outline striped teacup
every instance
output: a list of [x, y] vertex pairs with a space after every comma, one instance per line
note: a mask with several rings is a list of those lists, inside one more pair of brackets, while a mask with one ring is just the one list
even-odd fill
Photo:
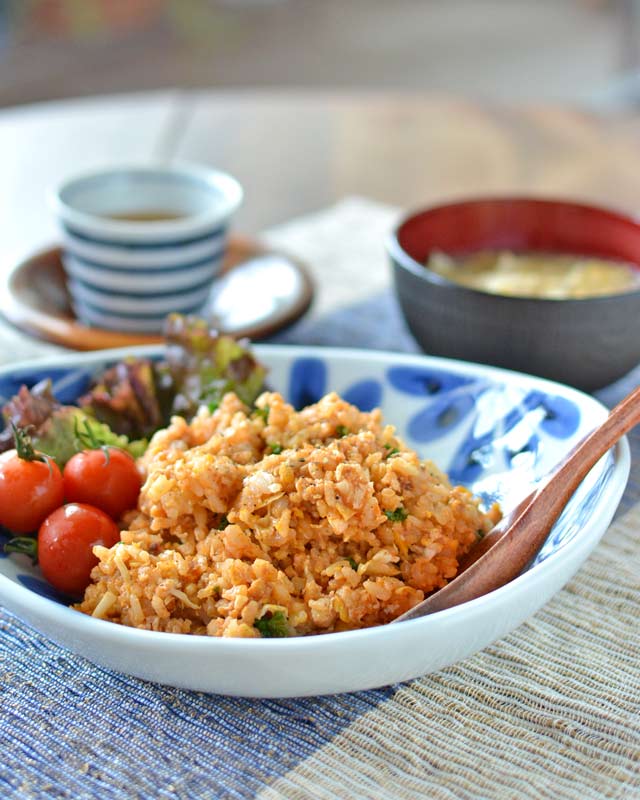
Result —
[[156, 332], [161, 330], [165, 316], [171, 312], [196, 313], [205, 305], [212, 283], [222, 264], [230, 221], [242, 200], [241, 185], [230, 175], [202, 166], [179, 164], [168, 166], [121, 166], [75, 177], [63, 183], [53, 194], [53, 204], [63, 235], [63, 260], [75, 313], [82, 323], [106, 329], [135, 332]]

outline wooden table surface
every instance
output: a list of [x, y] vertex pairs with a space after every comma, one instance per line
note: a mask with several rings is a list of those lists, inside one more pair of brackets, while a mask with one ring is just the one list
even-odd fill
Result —
[[0, 269], [4, 270], [35, 248], [55, 240], [57, 234], [46, 203], [47, 188], [72, 173], [114, 163], [185, 160], [201, 161], [232, 172], [245, 186], [246, 200], [237, 220], [237, 229], [249, 234], [355, 194], [407, 208], [467, 195], [510, 192], [560, 195], [608, 204], [634, 212], [640, 211], [640, 116], [600, 117], [564, 108], [506, 108], [483, 106], [446, 96], [417, 94], [308, 92], [181, 92], [177, 91], [49, 103], [0, 111], [0, 214], [2, 238]]

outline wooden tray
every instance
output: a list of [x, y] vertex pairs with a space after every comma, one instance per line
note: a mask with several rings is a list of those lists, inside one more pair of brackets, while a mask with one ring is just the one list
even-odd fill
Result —
[[[59, 247], [53, 247], [38, 253], [17, 265], [7, 279], [7, 305], [1, 310], [4, 317], [16, 327], [38, 338], [76, 350], [96, 350], [110, 348], [163, 342], [161, 334], [144, 334], [113, 331], [87, 326], [77, 320], [72, 309]], [[241, 269], [260, 269], [262, 264], [278, 265], [291, 276], [289, 293], [278, 292], [276, 307], [268, 307], [268, 298], [264, 298], [262, 310], [257, 309], [253, 319], [242, 319], [239, 324], [226, 326], [213, 317], [211, 323], [237, 337], [264, 338], [297, 320], [308, 308], [313, 298], [313, 286], [306, 268], [297, 260], [276, 250], [269, 249], [250, 239], [232, 236], [222, 269], [222, 275], [239, 277]], [[231, 279], [222, 277], [212, 291], [223, 281]]]

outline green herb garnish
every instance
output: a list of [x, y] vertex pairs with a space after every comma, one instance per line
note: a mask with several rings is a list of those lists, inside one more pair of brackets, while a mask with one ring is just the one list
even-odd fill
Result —
[[4, 552], [8, 554], [13, 553], [26, 555], [30, 557], [34, 565], [38, 563], [38, 552], [37, 539], [32, 537], [28, 537], [15, 537], [4, 544]]
[[476, 537], [478, 541], [482, 540], [484, 538], [485, 534], [483, 530], [479, 529], [478, 528], [475, 532]]
[[350, 433], [349, 428], [343, 425], [337, 425], [336, 430], [336, 434], [338, 438], [342, 438]]
[[289, 636], [289, 628], [286, 617], [283, 611], [279, 610], [274, 612], [268, 611], [259, 619], [255, 621], [254, 625], [259, 631], [264, 638], [283, 638]]
[[347, 560], [354, 571], [357, 571], [358, 565], [358, 563], [352, 557], [348, 557]]
[[217, 530], [221, 531], [225, 529], [229, 524], [229, 521], [226, 515], [222, 515], [221, 519], [219, 521], [217, 526]]
[[408, 512], [401, 506], [392, 511], [386, 509], [384, 512], [388, 519], [393, 522], [402, 522], [406, 520], [408, 516]]
[[268, 446], [269, 452], [272, 454], [278, 454], [282, 453], [283, 449], [282, 445], [278, 443], [270, 443]]
[[264, 406], [266, 407], [261, 408], [257, 407], [254, 411], [254, 416], [262, 419], [266, 424], [268, 420], [270, 409], [268, 405]]

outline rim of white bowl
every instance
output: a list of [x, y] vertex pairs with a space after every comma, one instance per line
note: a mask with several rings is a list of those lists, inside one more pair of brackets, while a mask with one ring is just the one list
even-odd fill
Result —
[[[572, 563], [575, 572], [605, 533], [607, 525], [598, 525], [600, 516], [613, 515], [625, 488], [630, 470], [630, 448], [626, 435], [615, 446], [614, 468], [606, 484], [598, 506], [598, 513], [590, 517], [587, 524], [580, 533], [540, 563], [536, 564], [505, 585], [474, 600], [418, 619], [323, 635], [294, 637], [278, 639], [252, 639], [198, 636], [138, 629], [91, 617], [38, 594], [0, 573], [0, 584], [4, 596], [18, 605], [29, 606], [41, 617], [58, 622], [79, 635], [90, 633], [123, 645], [140, 644], [149, 649], [180, 646], [185, 651], [205, 655], [208, 650], [238, 650], [259, 647], [267, 654], [314, 650], [329, 645], [336, 647], [347, 646], [354, 640], [362, 642], [363, 637], [373, 642], [383, 637], [402, 637], [407, 633], [431, 625], [471, 623], [478, 617], [498, 609], [510, 595], [517, 596], [526, 591], [534, 592], [554, 574], [564, 571]], [[507, 379], [521, 376], [547, 388], [562, 386], [563, 390], [608, 411], [600, 401], [577, 389], [546, 379], [500, 368], [439, 357], [350, 348], [309, 347], [296, 345], [255, 345], [257, 354], [269, 355], [284, 351], [293, 357], [312, 354], [330, 357], [339, 354], [354, 358], [387, 359], [412, 364], [426, 358], [445, 367], [459, 366], [465, 371], [481, 375], [486, 373]], [[42, 370], [49, 366], [84, 364], [117, 358], [125, 353], [130, 356], [163, 353], [164, 345], [107, 350], [91, 353], [24, 361], [0, 369], [0, 375], [32, 366]]]
[[[110, 244], [121, 242], [144, 243], [180, 242], [209, 232], [224, 225], [240, 206], [244, 193], [240, 182], [231, 175], [220, 170], [188, 162], [176, 162], [171, 164], [135, 164], [125, 163], [79, 173], [61, 182], [49, 191], [49, 204], [59, 220], [74, 230]], [[149, 176], [154, 174], [175, 179], [182, 177], [216, 190], [220, 199], [209, 208], [189, 216], [169, 220], [143, 221], [117, 220], [80, 210], [68, 201], [68, 195], [84, 184], [102, 179], [110, 180], [117, 176]]]

